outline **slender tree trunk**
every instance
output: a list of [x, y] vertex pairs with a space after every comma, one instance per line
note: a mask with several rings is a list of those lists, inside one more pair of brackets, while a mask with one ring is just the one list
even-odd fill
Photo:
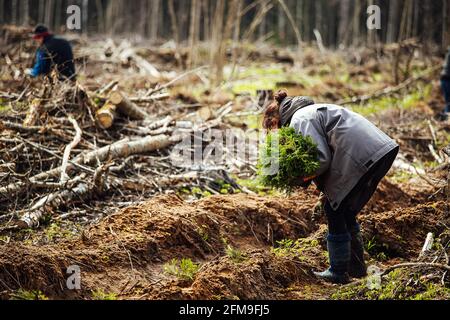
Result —
[[[381, 39], [379, 34], [378, 31], [379, 30], [367, 30], [367, 42], [369, 46], [373, 46], [377, 44], [380, 40]], [[368, 0], [368, 5], [370, 6], [375, 4], [375, 0]]]
[[443, 48], [445, 48], [450, 45], [450, 18], [449, 20], [450, 12], [450, 0], [443, 0], [443, 14], [442, 21], [443, 19], [442, 28], [442, 44]]
[[423, 33], [423, 38], [424, 42], [428, 45], [432, 43], [434, 39], [433, 40], [434, 35], [435, 27], [434, 21], [432, 13], [432, 3], [428, 1], [424, 1], [423, 3], [424, 7], [424, 16], [423, 20], [424, 24]]
[[180, 36], [179, 32], [178, 21], [174, 5], [174, 0], [168, 0], [168, 8], [171, 22], [172, 36], [174, 41], [178, 44], [180, 40]]
[[139, 17], [140, 15], [139, 23], [139, 34], [143, 36], [143, 37], [147, 37], [148, 33], [147, 32], [148, 28], [147, 27], [147, 23], [148, 5], [148, 1], [144, 0], [140, 0], [139, 5]]
[[208, 41], [211, 39], [210, 26], [210, 4], [209, 0], [203, 0], [202, 2], [203, 22], [204, 20], [203, 31], [203, 39], [204, 41]]
[[4, 9], [5, 4], [4, 0], [0, 0], [0, 21], [1, 23], [5, 23], [6, 22], [5, 19], [5, 7]]
[[352, 36], [352, 43], [355, 47], [360, 45], [361, 43], [361, 36], [360, 21], [362, 8], [362, 4], [360, 0], [355, 1], [353, 17]]
[[196, 45], [198, 41], [199, 30], [198, 32], [199, 27], [200, 19], [199, 21], [200, 9], [199, 0], [192, 0], [191, 3], [190, 25], [189, 38], [189, 45], [190, 49], [188, 67], [191, 68], [196, 64]]
[[66, 10], [63, 11], [63, 5], [65, 9], [66, 7], [63, 4], [64, 1], [56, 1], [55, 16], [55, 30], [57, 30], [59, 31], [61, 27], [61, 19]]
[[88, 34], [89, 30], [89, 0], [83, 0], [82, 5], [82, 31], [84, 34]]
[[151, 10], [151, 14], [150, 19], [151, 23], [149, 24], [151, 25], [150, 30], [150, 37], [153, 41], [157, 40], [158, 36], [158, 31], [160, 16], [160, 7], [161, 1], [159, 0], [151, 0], [150, 6]]
[[106, 28], [105, 23], [105, 17], [103, 5], [101, 0], [96, 0], [95, 5], [96, 3], [96, 7], [98, 18], [97, 17], [98, 30], [100, 33], [104, 33]]
[[387, 30], [387, 36], [386, 41], [389, 43], [393, 43], [397, 41], [398, 40], [399, 30], [399, 23], [401, 18], [400, 15], [401, 4], [401, 0], [397, 0], [393, 1], [389, 1], [389, 14]]
[[30, 5], [29, 0], [22, 0], [22, 4], [21, 9], [22, 7], [22, 13], [23, 13], [21, 21], [22, 25], [29, 25], [30, 9]]
[[339, 44], [346, 44], [348, 37], [347, 37], [351, 23], [350, 22], [350, 0], [340, 0], [339, 17], [338, 38]]
[[17, 20], [18, 6], [18, 0], [12, 0], [11, 5], [11, 20], [12, 24], [17, 24]]
[[54, 10], [54, 0], [47, 0], [45, 15], [45, 24], [51, 29], [53, 28]]
[[286, 41], [286, 15], [281, 4], [279, 2], [278, 7], [277, 13], [278, 23], [277, 29], [278, 31], [278, 38], [282, 44], [283, 43]]

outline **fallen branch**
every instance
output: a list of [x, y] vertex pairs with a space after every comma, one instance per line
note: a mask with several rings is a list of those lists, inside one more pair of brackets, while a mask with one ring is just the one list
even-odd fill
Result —
[[29, 127], [34, 126], [39, 119], [40, 116], [43, 111], [42, 100], [38, 99], [34, 99], [32, 103], [23, 124], [24, 127]]
[[29, 228], [33, 228], [38, 227], [40, 221], [46, 212], [46, 207], [49, 206], [54, 208], [58, 208], [61, 206], [66, 204], [76, 197], [81, 197], [85, 195], [89, 192], [89, 188], [87, 184], [81, 182], [77, 187], [73, 189], [60, 192], [53, 193], [45, 197], [36, 203], [30, 211], [23, 215], [17, 225], [19, 229]]
[[[93, 164], [97, 162], [102, 162], [108, 159], [125, 158], [134, 154], [140, 154], [154, 151], [164, 149], [181, 140], [181, 136], [172, 136], [160, 135], [145, 138], [133, 141], [126, 139], [104, 147], [97, 150], [86, 153], [79, 156], [68, 164], [66, 170], [67, 174], [69, 172], [78, 166]], [[56, 177], [60, 175], [62, 171], [62, 166], [37, 175], [29, 179], [29, 183], [36, 183], [40, 181]], [[25, 182], [17, 182], [4, 187], [0, 188], [0, 196], [9, 197], [14, 193], [18, 192], [28, 184]]]
[[436, 263], [432, 263], [419, 262], [415, 263], [405, 263], [392, 266], [385, 270], [380, 276], [384, 276], [399, 268], [416, 268], [420, 267], [431, 268], [440, 269], [444, 271], [450, 271], [450, 266], [442, 264]]
[[203, 69], [208, 68], [208, 66], [201, 66], [201, 67], [191, 70], [188, 71], [178, 76], [172, 80], [165, 84], [161, 86], [157, 86], [157, 87], [149, 91], [146, 95], [146, 97], [149, 97], [161, 91], [170, 87], [185, 77], [193, 73], [195, 73]]
[[68, 120], [72, 123], [72, 124], [76, 132], [76, 133], [73, 140], [70, 144], [66, 146], [64, 153], [63, 158], [61, 169], [61, 174], [60, 183], [63, 184], [70, 179], [66, 172], [70, 155], [72, 150], [73, 149], [80, 143], [82, 135], [82, 131], [79, 126], [76, 120], [71, 117], [70, 116]]

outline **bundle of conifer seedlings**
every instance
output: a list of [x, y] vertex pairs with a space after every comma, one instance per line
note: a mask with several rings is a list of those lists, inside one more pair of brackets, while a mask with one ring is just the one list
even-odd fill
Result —
[[264, 186], [278, 189], [290, 192], [300, 187], [304, 186], [304, 179], [313, 176], [320, 166], [318, 158], [318, 149], [311, 137], [306, 137], [300, 134], [297, 134], [293, 128], [283, 128], [268, 134], [264, 143], [260, 149], [258, 169], [259, 179]]

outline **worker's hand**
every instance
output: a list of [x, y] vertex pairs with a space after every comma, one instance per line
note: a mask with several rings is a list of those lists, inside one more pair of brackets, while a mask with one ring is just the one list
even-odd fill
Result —
[[24, 72], [25, 75], [29, 76], [33, 76], [33, 72], [32, 71], [34, 70], [30, 69], [26, 69]]
[[320, 194], [318, 201], [314, 207], [312, 211], [312, 218], [313, 222], [315, 222], [320, 221], [320, 217], [324, 214], [324, 209], [326, 201], [327, 200], [324, 194]]
[[312, 177], [303, 178], [303, 182], [306, 183], [311, 182], [317, 177], [315, 176], [310, 176]]
[[305, 189], [308, 189], [312, 182], [316, 177], [309, 177], [305, 178], [301, 178], [301, 181], [300, 186]]

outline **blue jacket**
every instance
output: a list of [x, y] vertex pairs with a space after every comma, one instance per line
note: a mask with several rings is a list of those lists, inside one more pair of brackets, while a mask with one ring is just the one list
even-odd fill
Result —
[[51, 35], [46, 37], [42, 46], [37, 50], [36, 57], [36, 62], [31, 72], [32, 77], [36, 77], [40, 75], [48, 75], [51, 71], [53, 67], [57, 68], [59, 75], [61, 79], [75, 79], [75, 69], [72, 48], [69, 42], [63, 39]]
[[46, 57], [46, 55], [45, 51], [41, 48], [39, 48], [36, 53], [36, 61], [34, 67], [33, 67], [31, 72], [31, 76], [36, 77], [40, 75], [46, 75], [50, 73], [51, 65], [49, 61]]

